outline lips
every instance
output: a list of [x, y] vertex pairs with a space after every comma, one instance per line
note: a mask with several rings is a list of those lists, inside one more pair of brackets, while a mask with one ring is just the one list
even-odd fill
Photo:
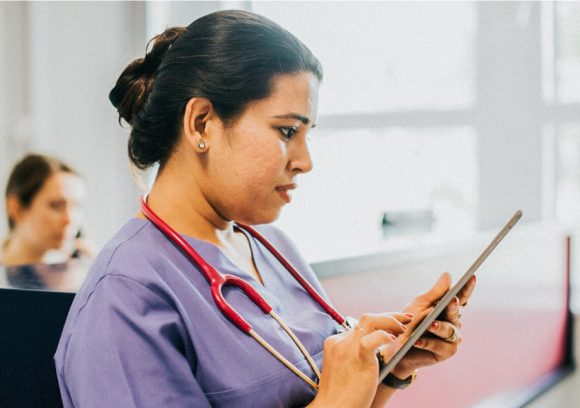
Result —
[[286, 185], [278, 186], [275, 188], [278, 193], [281, 197], [286, 203], [290, 203], [292, 198], [291, 199], [290, 191], [296, 189], [296, 186], [297, 187], [295, 183], [291, 183]]
[[286, 185], [281, 186], [277, 186], [276, 189], [278, 191], [284, 191], [293, 190], [297, 188], [297, 186], [295, 183], [291, 183]]

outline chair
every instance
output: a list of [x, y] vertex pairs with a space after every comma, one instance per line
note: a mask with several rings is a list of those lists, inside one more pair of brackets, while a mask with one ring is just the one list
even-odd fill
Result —
[[0, 408], [31, 408], [40, 407], [45, 408], [62, 407], [53, 358], [68, 311], [74, 297], [74, 293], [48, 292], [44, 291], [11, 289], [0, 289]]

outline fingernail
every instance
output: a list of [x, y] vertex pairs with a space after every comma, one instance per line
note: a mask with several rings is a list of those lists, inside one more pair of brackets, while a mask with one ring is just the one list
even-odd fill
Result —
[[477, 280], [477, 276], [475, 275], [474, 274], [473, 278], [474, 284]]
[[398, 337], [393, 334], [390, 334], [389, 332], [389, 336], [394, 340], [398, 339], [396, 338]]
[[414, 314], [412, 313], [406, 313], [403, 315], [407, 316], [407, 317], [412, 319], [414, 316]]
[[455, 297], [453, 300], [453, 305], [457, 306], [459, 304], [459, 300], [458, 297]]
[[415, 342], [415, 346], [419, 346], [419, 347], [423, 345], [423, 340], [418, 340]]
[[401, 323], [401, 327], [403, 331], [406, 331], [407, 330], [407, 326], [402, 324]]
[[438, 322], [437, 323], [436, 321], [432, 323], [431, 326], [432, 329], [437, 329], [439, 325]]

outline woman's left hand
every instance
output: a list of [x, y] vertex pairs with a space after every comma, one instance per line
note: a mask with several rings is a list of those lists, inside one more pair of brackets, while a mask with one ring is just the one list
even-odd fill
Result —
[[[461, 326], [461, 307], [465, 306], [475, 287], [476, 280], [474, 276], [465, 286], [458, 295], [447, 307], [438, 320], [434, 321], [428, 331], [429, 333], [416, 342], [414, 347], [410, 350], [391, 373], [397, 377], [403, 379], [409, 377], [415, 370], [441, 362], [453, 356], [457, 351], [462, 340], [460, 332]], [[403, 311], [415, 314], [415, 324], [411, 324], [409, 328], [419, 323], [422, 318], [431, 310], [433, 306], [449, 289], [451, 285], [451, 276], [447, 273], [443, 273], [431, 289], [415, 298]]]

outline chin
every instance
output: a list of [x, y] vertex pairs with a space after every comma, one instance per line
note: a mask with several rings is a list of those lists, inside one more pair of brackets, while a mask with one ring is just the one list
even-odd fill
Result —
[[275, 221], [280, 217], [281, 211], [280, 210], [271, 213], [255, 214], [250, 216], [237, 219], [236, 221], [242, 224], [249, 225], [254, 225], [269, 224]]
[[64, 248], [67, 242], [68, 241], [63, 238], [58, 238], [53, 241], [53, 244], [47, 249], [54, 250], [60, 250]]

